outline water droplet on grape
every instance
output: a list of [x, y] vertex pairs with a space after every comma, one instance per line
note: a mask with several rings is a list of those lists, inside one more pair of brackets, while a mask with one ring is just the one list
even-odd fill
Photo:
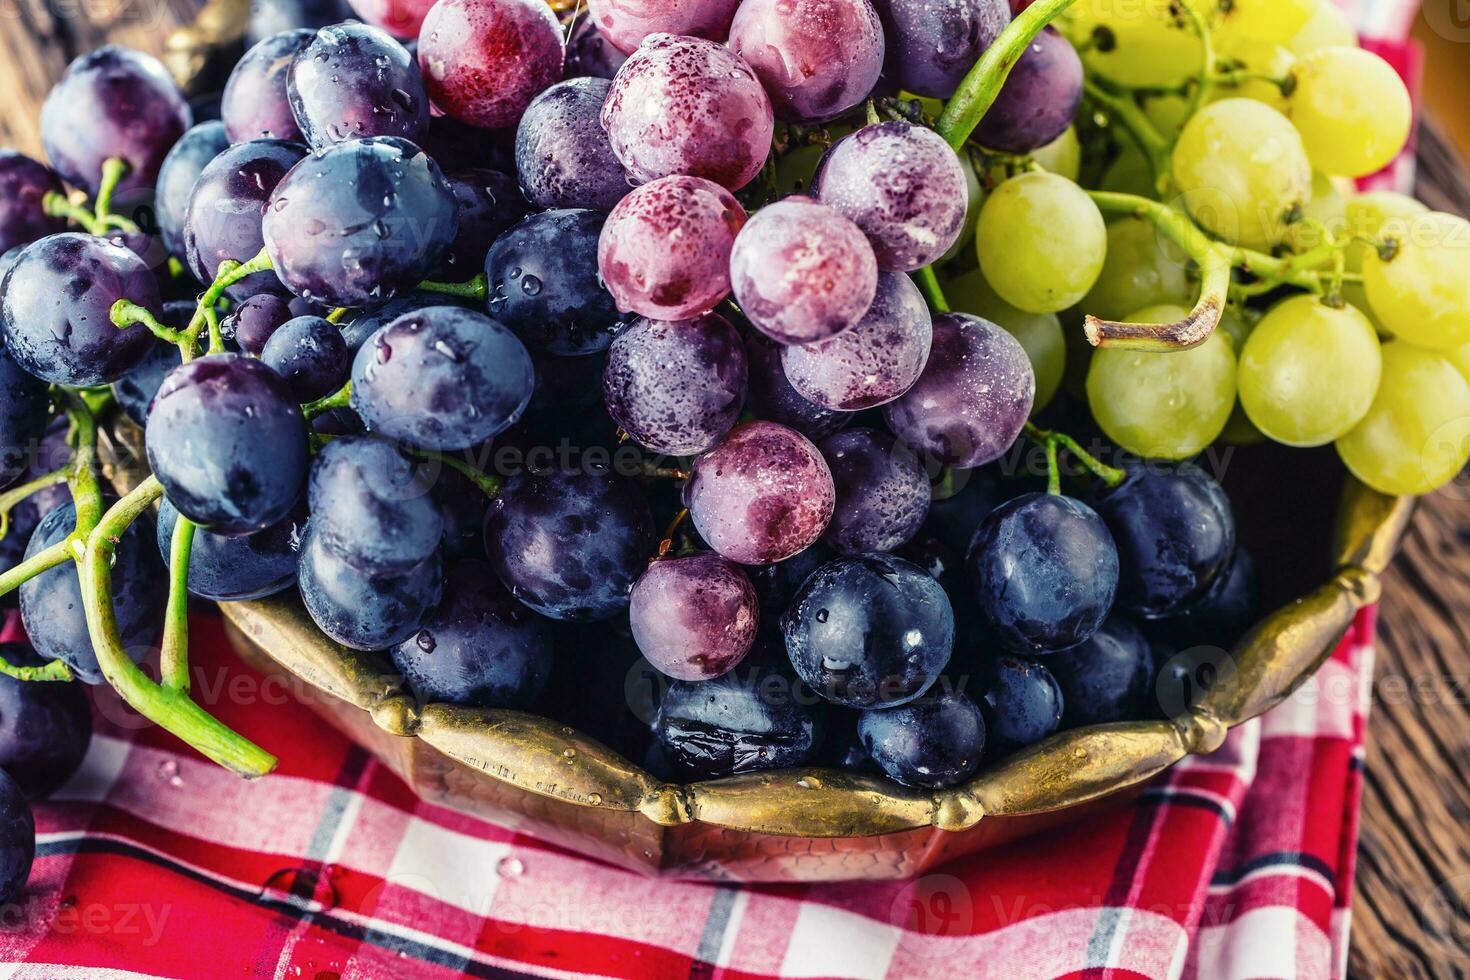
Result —
[[512, 879], [520, 877], [525, 871], [524, 863], [520, 859], [507, 857], [499, 860], [496, 865], [496, 874], [503, 879]]

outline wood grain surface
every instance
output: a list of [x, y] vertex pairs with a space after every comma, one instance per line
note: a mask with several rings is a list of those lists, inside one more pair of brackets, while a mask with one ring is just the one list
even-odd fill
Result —
[[[1470, 976], [1470, 752], [1470, 477], [1426, 501], [1384, 588], [1374, 708], [1369, 732], [1349, 975], [1362, 978]], [[188, 19], [196, 5], [189, 0], [0, 0], [0, 143], [41, 157], [37, 114], [47, 91], [73, 56], [110, 41], [158, 53], [168, 32]], [[1470, 187], [1446, 144], [1428, 131], [1421, 143], [1423, 166], [1419, 195], [1434, 208], [1470, 215]]]

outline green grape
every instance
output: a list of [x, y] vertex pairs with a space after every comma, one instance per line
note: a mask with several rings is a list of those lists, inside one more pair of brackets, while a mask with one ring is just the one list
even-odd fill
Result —
[[[1110, 439], [1125, 450], [1152, 459], [1183, 459], [1199, 453], [1221, 435], [1236, 402], [1236, 359], [1227, 335], [1217, 330], [1203, 345], [1182, 352], [1148, 352], [1103, 348], [1094, 352], [1086, 383], [1089, 404], [1095, 420]], [[1161, 306], [1139, 311], [1129, 318], [1130, 322], [1157, 323], [1177, 321], [1189, 313], [1181, 306]]]
[[1309, 22], [1319, 5], [1328, 0], [1231, 0], [1217, 32], [1222, 47], [1238, 46], [1248, 42], [1283, 43], [1289, 40]]
[[1287, 215], [1311, 199], [1312, 170], [1300, 136], [1284, 115], [1257, 100], [1230, 98], [1205, 106], [1187, 122], [1173, 155], [1173, 175], [1189, 211], [1204, 228], [1237, 244], [1264, 249], [1279, 241], [1285, 232]]
[[1250, 336], [1239, 357], [1238, 379], [1240, 401], [1252, 423], [1271, 439], [1290, 446], [1313, 447], [1333, 442], [1354, 428], [1368, 412], [1378, 388], [1382, 365], [1379, 342], [1370, 320], [1353, 307], [1332, 308], [1311, 295], [1298, 295], [1280, 302], [1265, 315]]
[[974, 239], [979, 210], [984, 201], [984, 191], [971, 159], [967, 153], [960, 154], [961, 166], [966, 182], [967, 207], [961, 233], [949, 250], [940, 258], [939, 263], [948, 262], [961, 255]]
[[1237, 63], [1241, 71], [1247, 74], [1267, 76], [1263, 78], [1251, 78], [1232, 86], [1221, 86], [1214, 91], [1214, 100], [1229, 97], [1243, 97], [1262, 102], [1280, 111], [1284, 110], [1286, 102], [1281, 86], [1268, 79], [1286, 78], [1294, 68], [1296, 56], [1284, 46], [1247, 40], [1238, 47], [1228, 48], [1220, 53], [1228, 60]]
[[1075, 182], [1079, 178], [1082, 152], [1080, 143], [1075, 127], [1069, 127], [1059, 137], [1050, 143], [1033, 151], [1031, 155], [1032, 160], [1045, 170], [1059, 175]]
[[1202, 41], [1178, 11], [1177, 0], [1078, 0], [1071, 9], [1067, 33], [1083, 53], [1084, 63], [1088, 70], [1124, 87], [1154, 87], [1177, 83], [1198, 73], [1203, 57]]
[[1452, 349], [1470, 340], [1470, 222], [1451, 214], [1432, 212], [1413, 217], [1406, 232], [1385, 228], [1380, 235], [1397, 242], [1397, 254], [1385, 262], [1374, 249], [1367, 249], [1363, 259], [1362, 273], [1369, 303], [1392, 334], [1413, 344], [1436, 349]]
[[1431, 492], [1455, 478], [1470, 457], [1470, 384], [1445, 355], [1395, 340], [1382, 347], [1382, 377], [1377, 397], [1365, 418], [1335, 445], [1347, 468], [1362, 482], [1383, 493], [1393, 495], [1415, 495]]
[[1151, 168], [1146, 157], [1131, 140], [1123, 138], [1117, 158], [1109, 165], [1100, 182], [1100, 189], [1111, 192], [1129, 194], [1154, 199], [1159, 198]]
[[[1344, 235], [1353, 237], [1346, 251], [1346, 271], [1360, 276], [1370, 245], [1358, 239], [1376, 239], [1386, 234], [1398, 237], [1407, 234], [1413, 219], [1428, 212], [1428, 207], [1412, 197], [1389, 191], [1365, 192], [1346, 201]], [[1342, 291], [1344, 299], [1369, 316], [1382, 336], [1391, 334], [1368, 300], [1365, 287], [1359, 282], [1344, 283]]]
[[1088, 195], [1073, 182], [1055, 174], [1031, 172], [1007, 180], [990, 193], [981, 208], [976, 234], [979, 264], [987, 279], [1001, 297], [1023, 310], [1035, 313], [1057, 312], [1077, 303], [1095, 284], [1106, 256], [1107, 232], [1101, 213]]
[[1314, 172], [1312, 182], [1312, 197], [1302, 209], [1302, 220], [1289, 225], [1284, 240], [1296, 253], [1304, 253], [1324, 243], [1329, 234], [1335, 240], [1341, 239], [1347, 228], [1347, 203], [1330, 177]]
[[1066, 344], [1059, 318], [1053, 313], [1029, 313], [1009, 304], [996, 293], [979, 270], [972, 270], [946, 283], [945, 293], [952, 309], [981, 317], [1000, 326], [1017, 339], [1025, 350], [1032, 365], [1036, 380], [1036, 391], [1032, 414], [1037, 414], [1052, 400], [1061, 384], [1066, 366]]
[[1470, 383], [1470, 343], [1466, 343], [1444, 353], [1466, 380]]
[[1103, 319], [1116, 320], [1142, 308], [1166, 304], [1192, 304], [1195, 287], [1191, 284], [1187, 257], [1172, 240], [1166, 238], [1150, 220], [1134, 217], [1126, 217], [1108, 224], [1106, 258], [1097, 282], [1080, 304], [1086, 312]]
[[1356, 31], [1348, 17], [1332, 2], [1321, 2], [1309, 20], [1287, 43], [1288, 49], [1299, 56], [1328, 47], [1355, 47], [1360, 44]]
[[1299, 132], [1315, 168], [1335, 176], [1358, 177], [1377, 172], [1393, 160], [1406, 145], [1412, 123], [1412, 105], [1408, 91], [1397, 72], [1378, 55], [1353, 47], [1336, 47], [1310, 52], [1298, 61], [1293, 74], [1297, 84], [1287, 100], [1287, 112]]
[[1167, 94], [1146, 99], [1143, 106], [1145, 115], [1154, 125], [1161, 135], [1172, 139], [1180, 133], [1190, 114], [1190, 102], [1182, 96]]

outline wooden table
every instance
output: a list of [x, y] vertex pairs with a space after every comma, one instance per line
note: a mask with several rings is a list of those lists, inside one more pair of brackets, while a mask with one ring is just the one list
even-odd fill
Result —
[[[1385, 581], [1375, 699], [1370, 730], [1356, 894], [1354, 898], [1350, 974], [1362, 978], [1470, 975], [1470, 785], [1465, 774], [1470, 771], [1470, 478], [1424, 502], [1400, 559]], [[37, 113], [48, 89], [73, 56], [110, 41], [157, 52], [169, 30], [191, 15], [193, 0], [119, 0], [51, 6], [79, 12], [76, 17], [58, 18], [39, 0], [22, 0], [9, 8], [18, 15], [0, 34], [0, 134], [0, 142], [40, 157]], [[1470, 215], [1470, 191], [1452, 189], [1457, 164], [1441, 141], [1425, 139], [1425, 180], [1420, 193], [1433, 207]]]

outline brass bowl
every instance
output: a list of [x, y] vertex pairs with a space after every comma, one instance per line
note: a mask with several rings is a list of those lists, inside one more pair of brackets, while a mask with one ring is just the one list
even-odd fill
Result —
[[[1232, 668], [1196, 707], [1171, 720], [1131, 722], [1065, 732], [985, 770], [964, 786], [932, 793], [910, 790], [879, 778], [817, 768], [758, 773], [687, 785], [668, 785], [575, 729], [527, 713], [432, 704], [420, 708], [384, 656], [349, 651], [321, 635], [293, 592], [263, 601], [219, 604], [236, 645], [257, 667], [304, 681], [310, 706], [401, 776], [423, 798], [632, 870], [681, 878], [747, 882], [819, 881], [908, 878], [964, 855], [1087, 816], [1135, 797], [1145, 782], [1191, 753], [1209, 753], [1220, 746], [1228, 730], [1281, 702], [1329, 656], [1360, 610], [1378, 599], [1379, 579], [1412, 515], [1413, 500], [1388, 498], [1349, 479], [1339, 502], [1331, 580], [1266, 618], [1231, 652]], [[217, 54], [240, 44], [248, 0], [211, 0], [194, 24], [169, 38], [167, 58], [178, 77], [192, 83], [218, 75]], [[111, 434], [112, 477], [125, 487], [137, 449], [137, 430], [119, 424]]]

